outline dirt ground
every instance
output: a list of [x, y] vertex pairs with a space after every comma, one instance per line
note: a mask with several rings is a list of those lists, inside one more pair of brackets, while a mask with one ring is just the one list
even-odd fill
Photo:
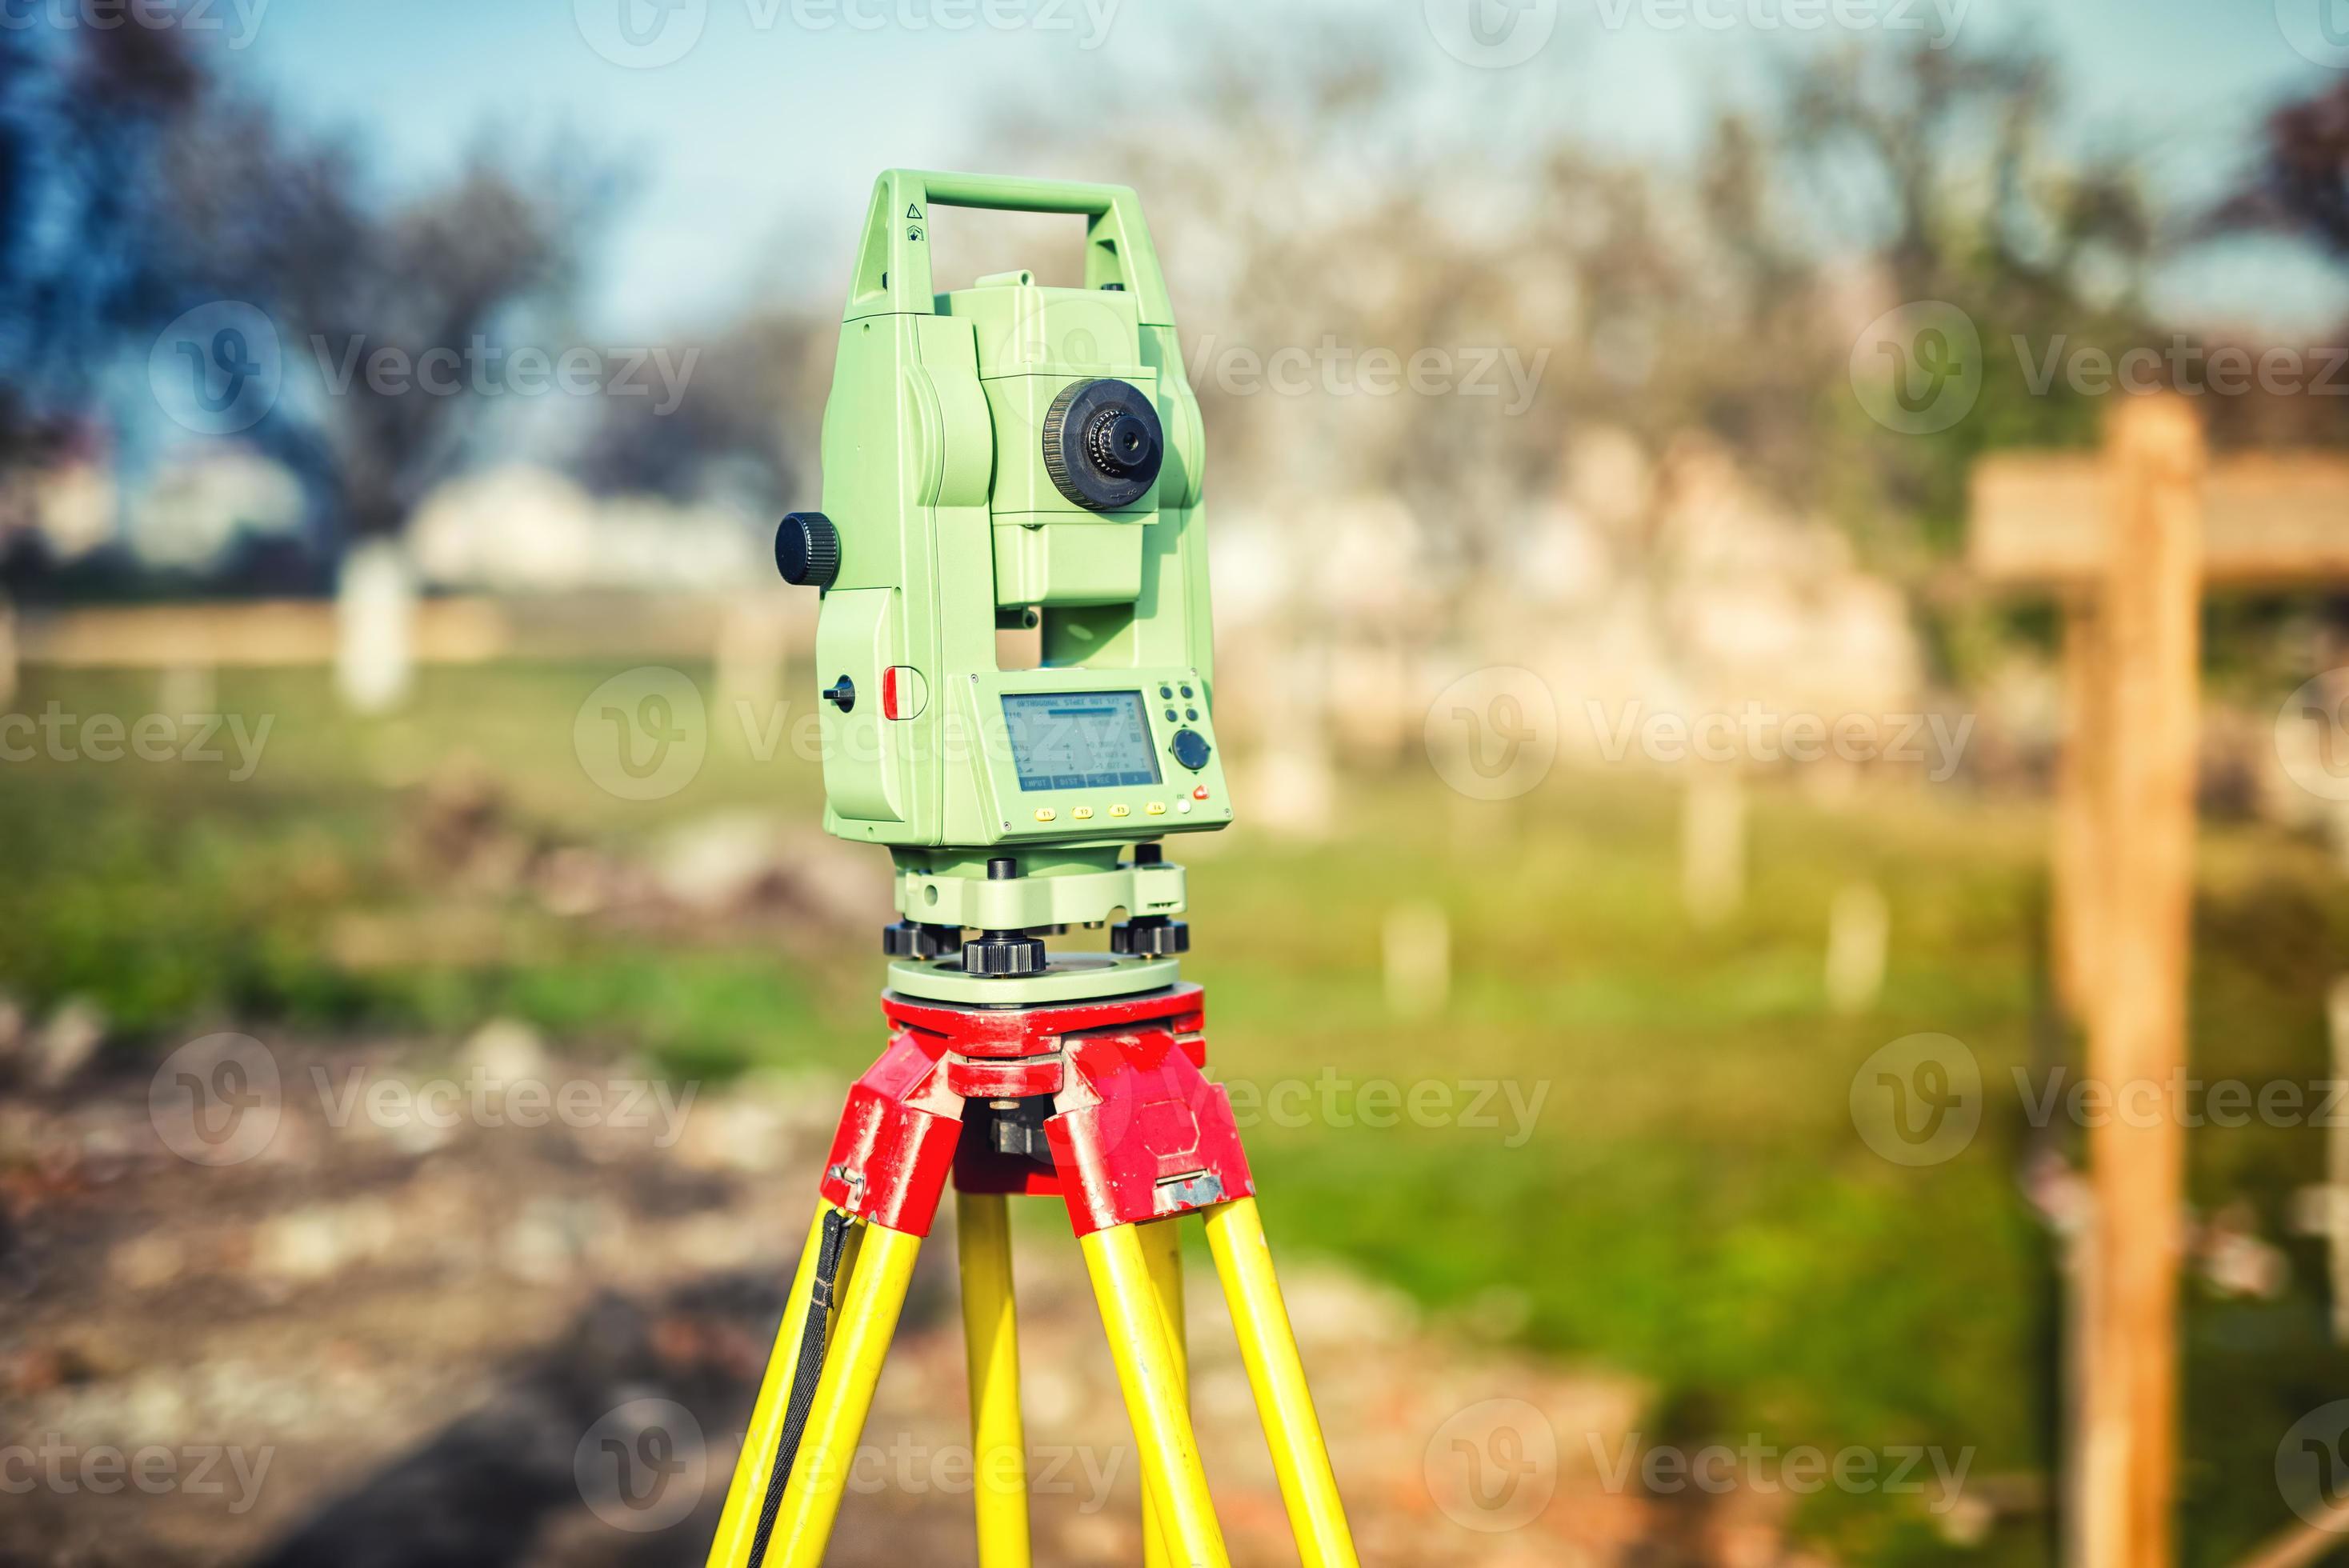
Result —
[[[379, 1568], [698, 1563], [706, 1550], [807, 1216], [840, 1086], [760, 1078], [662, 1103], [626, 1068], [564, 1060], [519, 1026], [492, 1026], [460, 1048], [392, 1040], [327, 1047], [280, 1038], [196, 1046], [163, 1064], [97, 1053], [62, 1074], [16, 1053], [0, 1115], [0, 1564]], [[1722, 1499], [1702, 1516], [1602, 1486], [1597, 1456], [1638, 1421], [1641, 1391], [1622, 1378], [1569, 1372], [1432, 1330], [1386, 1291], [1293, 1257], [1284, 1280], [1365, 1562], [1402, 1564], [1791, 1562], [1778, 1521]], [[1141, 1560], [1134, 1459], [1094, 1307], [1059, 1215], [1040, 1207], [1018, 1227], [1024, 1388], [1039, 1561], [1085, 1565]], [[973, 1563], [964, 1375], [948, 1215], [926, 1248], [829, 1560], [843, 1564]], [[1195, 1415], [1236, 1563], [1295, 1562], [1270, 1466], [1213, 1276], [1195, 1263], [1189, 1275]], [[268, 1132], [191, 1143], [190, 1072], [242, 1089]], [[238, 1080], [217, 1076], [230, 1055], [255, 1071]]]

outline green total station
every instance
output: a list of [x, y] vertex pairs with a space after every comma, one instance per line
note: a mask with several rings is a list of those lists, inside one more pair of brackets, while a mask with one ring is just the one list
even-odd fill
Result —
[[[1186, 940], [1183, 871], [1161, 853], [1166, 836], [1223, 828], [1232, 816], [1216, 736], [1201, 416], [1185, 376], [1165, 284], [1133, 191], [1121, 187], [892, 170], [879, 178], [864, 225], [823, 426], [823, 509], [785, 518], [775, 548], [783, 577], [823, 592], [815, 641], [828, 831], [892, 849], [898, 921], [886, 934], [892, 991], [944, 1002], [1028, 1005], [1118, 995], [1170, 985]], [[941, 206], [1066, 214], [1084, 220], [1083, 286], [1042, 287], [1026, 269], [982, 277], [970, 288], [934, 294], [930, 215]], [[1108, 953], [1051, 953], [1043, 940], [1073, 925], [1111, 926]], [[1034, 667], [1004, 667], [1001, 632], [1033, 633]]]

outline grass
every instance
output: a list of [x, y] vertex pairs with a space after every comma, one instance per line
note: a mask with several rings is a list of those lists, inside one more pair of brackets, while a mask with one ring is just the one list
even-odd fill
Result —
[[[1337, 831], [1318, 844], [1235, 832], [1177, 853], [1192, 865], [1193, 975], [1207, 983], [1217, 1071], [1267, 1108], [1247, 1134], [1278, 1234], [1348, 1258], [1464, 1324], [1495, 1325], [1546, 1351], [1637, 1372], [1657, 1388], [1653, 1440], [1974, 1447], [1973, 1476], [2045, 1476], [2052, 1451], [2057, 1311], [2051, 1244], [2015, 1181], [2029, 1131], [2014, 1070], [2029, 1068], [2044, 812], [1944, 788], [1818, 801], [1790, 787], [1754, 791], [1751, 890], [1742, 914], [1709, 931], [1692, 928], [1677, 896], [1675, 796], [1652, 779], [1557, 775], [1520, 802], [1463, 802], [1419, 768], [1350, 783]], [[400, 838], [416, 787], [459, 761], [496, 779], [531, 832], [624, 851], [692, 817], [750, 807], [812, 822], [821, 779], [787, 745], [761, 763], [723, 710], [695, 782], [653, 805], [615, 799], [587, 779], [571, 748], [574, 714], [611, 667], [504, 666], [428, 672], [415, 705], [390, 721], [347, 719], [313, 673], [224, 674], [219, 706], [274, 722], [262, 767], [237, 783], [225, 764], [33, 760], [0, 770], [0, 983], [36, 1006], [93, 996], [137, 1050], [225, 1021], [326, 1031], [393, 1028], [454, 1037], [491, 1016], [519, 1016], [570, 1040], [647, 1052], [689, 1075], [783, 1063], [845, 1078], [876, 1048], [871, 932], [779, 946], [762, 931], [662, 934], [559, 919], [512, 895], [439, 885], [405, 861]], [[2264, 829], [2235, 824], [2207, 832], [2198, 929], [2194, 1059], [2204, 1075], [2307, 1082], [2327, 1075], [2321, 997], [2349, 937], [2349, 895], [2317, 851]], [[2197, 1286], [2188, 1314], [2187, 1561], [2220, 1563], [2289, 1521], [2272, 1483], [2274, 1445], [2291, 1421], [2349, 1382], [2349, 1362], [2325, 1336], [2315, 1243], [2289, 1241], [2294, 1283], [2278, 1302], [2221, 1301]], [[1982, 1136], [1945, 1166], [1903, 1169], [1872, 1155], [1853, 1129], [1847, 1098], [1855, 1068], [1885, 1042], [1921, 1031], [1958, 1036], [1982, 1062], [1989, 1101]], [[1849, 1561], [2051, 1562], [2049, 1519], [2027, 1514], [1971, 1546], [1941, 1540], [1917, 1499], [1826, 1492], [1808, 1507], [1806, 1528]], [[2191, 1135], [2197, 1208], [2243, 1204], [2265, 1237], [2282, 1237], [2292, 1192], [2321, 1177], [2320, 1132], [2255, 1125]], [[1894, 956], [1882, 1002], [1864, 1018], [1831, 1015], [1819, 972], [1828, 903], [1860, 880], [1890, 900]], [[1441, 909], [1454, 951], [1453, 995], [1435, 1018], [1398, 1018], [1383, 998], [1381, 931], [1398, 903]], [[16, 708], [137, 717], [158, 702], [150, 678], [36, 673]], [[1489, 1083], [1488, 1118], [1386, 1122], [1375, 1085], [1442, 1085], [1460, 1110]], [[354, 921], [440, 938], [355, 962]]]

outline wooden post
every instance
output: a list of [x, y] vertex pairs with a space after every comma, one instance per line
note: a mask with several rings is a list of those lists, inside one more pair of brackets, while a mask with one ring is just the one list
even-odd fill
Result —
[[2127, 402], [2115, 421], [2106, 459], [2106, 688], [2109, 696], [2105, 833], [2092, 958], [2097, 994], [2088, 1016], [2088, 1077], [2111, 1086], [2119, 1110], [2091, 1130], [2100, 1320], [2095, 1326], [2086, 1425], [2087, 1545], [2096, 1568], [2166, 1568], [2171, 1562], [2178, 1409], [2176, 1328], [2181, 1245], [2183, 1126], [2173, 1103], [2185, 1067], [2199, 695], [2202, 436], [2192, 412], [2174, 398]]
[[[2069, 1551], [2090, 1568], [2147, 1568], [2170, 1562], [2177, 1418], [2176, 1335], [2184, 1132], [2173, 1101], [2185, 1056], [2199, 597], [2205, 588], [2266, 588], [2349, 582], [2349, 459], [2329, 454], [2238, 456], [2207, 465], [2196, 420], [2178, 398], [2137, 398], [2121, 407], [2100, 463], [2056, 453], [2002, 453], [1982, 459], [1974, 471], [1969, 550], [1975, 569], [1992, 583], [2059, 596], [2066, 607], [2067, 742], [2057, 781], [2054, 934], [2060, 995], [2088, 1037], [2088, 1077], [2137, 1103], [2137, 1113], [2091, 1130], [2094, 1207], [2088, 1235], [2070, 1255], [2079, 1409], [2065, 1481], [2073, 1501]], [[2349, 1198], [2325, 1218], [2337, 1225], [2335, 1305], [2349, 1300]], [[2349, 1176], [2349, 1138], [2333, 1151], [2326, 1202]]]
[[2095, 964], [2097, 898], [2105, 884], [2106, 766], [2110, 755], [2109, 661], [2105, 648], [2106, 620], [2094, 596], [2075, 594], [2064, 606], [2063, 655], [2065, 732], [2056, 763], [2051, 929], [2055, 991], [2067, 1016], [2085, 1029], [2096, 987]]

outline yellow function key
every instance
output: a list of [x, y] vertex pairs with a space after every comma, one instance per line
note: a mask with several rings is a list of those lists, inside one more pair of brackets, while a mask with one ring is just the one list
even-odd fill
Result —
[[1074, 819], [1081, 820], [1092, 820], [1094, 815], [1094, 809], [1090, 806], [1079, 806], [1073, 809], [1072, 815]]
[[1053, 821], [1058, 818], [1056, 810], [1049, 807], [1038, 809], [1034, 814], [1036, 821], [1048, 823]]
[[1166, 805], [1161, 801], [1149, 802], [1146, 808], [1147, 813], [1152, 816], [1159, 816], [1166, 814]]
[[1110, 815], [1114, 818], [1123, 818], [1130, 815], [1130, 808], [1123, 804], [1116, 804], [1110, 807]]

